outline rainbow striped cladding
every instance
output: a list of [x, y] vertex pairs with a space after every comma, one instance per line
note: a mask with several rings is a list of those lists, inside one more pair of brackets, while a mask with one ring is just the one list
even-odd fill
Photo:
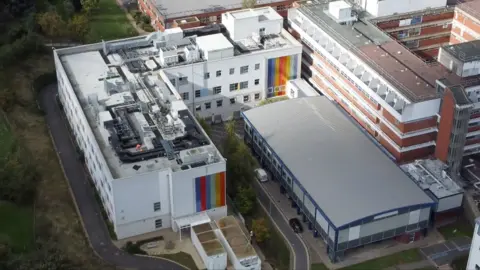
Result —
[[274, 87], [284, 86], [288, 80], [296, 79], [298, 71], [298, 55], [291, 56], [286, 56], [278, 58], [268, 59], [268, 68], [267, 85], [268, 89], [273, 88], [274, 93], [270, 96], [278, 96], [286, 94], [284, 90], [280, 91]]
[[196, 207], [196, 212], [199, 212], [226, 205], [225, 204], [226, 189], [225, 182], [225, 172], [222, 172], [214, 174], [195, 178], [195, 185]]

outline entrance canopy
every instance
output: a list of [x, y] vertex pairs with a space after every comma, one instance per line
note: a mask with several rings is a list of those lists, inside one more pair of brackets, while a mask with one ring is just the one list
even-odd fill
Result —
[[211, 222], [210, 218], [206, 212], [201, 212], [193, 214], [176, 218], [174, 218], [174, 221], [177, 225], [179, 229], [180, 234], [180, 238], [181, 240], [182, 229], [189, 228], [193, 226]]

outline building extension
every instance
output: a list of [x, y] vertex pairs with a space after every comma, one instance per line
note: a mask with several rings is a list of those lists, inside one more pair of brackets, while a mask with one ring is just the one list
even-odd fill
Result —
[[[244, 8], [244, 0], [207, 0], [203, 1], [191, 0], [176, 1], [168, 0], [138, 0], [138, 7], [143, 13], [150, 17], [152, 26], [157, 30], [163, 31], [169, 28], [181, 27], [183, 29], [198, 27], [222, 22], [221, 16], [223, 13], [238, 10]], [[272, 7], [281, 15], [286, 17], [287, 13], [287, 9], [291, 7], [293, 0], [259, 0], [255, 1], [255, 8], [264, 7]]]
[[466, 269], [472, 269], [476, 270], [480, 269], [480, 218], [477, 218], [475, 222], [475, 228], [473, 233], [471, 246], [468, 260]]
[[[476, 141], [466, 139], [473, 136], [467, 129], [477, 116], [475, 109], [478, 100], [474, 95], [480, 70], [476, 68], [476, 58], [466, 56], [480, 54], [475, 41], [454, 45], [445, 45], [449, 40], [444, 38], [443, 29], [451, 28], [453, 13], [451, 8], [445, 6], [445, 1], [417, 1], [418, 5], [428, 4], [430, 8], [419, 12], [420, 6], [412, 5], [400, 9], [396, 15], [393, 11], [377, 11], [367, 8], [371, 0], [366, 0], [367, 7], [345, 1], [304, 1], [295, 3], [288, 16], [289, 31], [303, 43], [302, 75], [327, 97], [339, 104], [374, 138], [386, 149], [397, 162], [408, 162], [435, 154], [440, 160], [448, 164], [450, 171], [457, 173], [463, 156], [475, 153], [477, 149]], [[431, 54], [439, 61], [427, 61], [421, 52], [434, 49], [439, 51], [438, 55]], [[416, 34], [399, 37], [398, 31], [416, 29]], [[431, 44], [421, 44], [423, 39], [442, 38]], [[440, 25], [440, 30], [428, 33], [427, 28]], [[418, 40], [419, 46], [407, 45], [408, 40]], [[456, 126], [452, 124], [456, 119], [463, 123]], [[458, 72], [460, 66], [468, 72]], [[390, 3], [391, 7], [397, 8], [398, 4]], [[455, 49], [459, 54], [447, 53]], [[381, 9], [383, 1], [375, 6]]]
[[351, 250], [372, 243], [392, 238], [407, 242], [416, 240], [424, 234], [429, 225], [431, 213], [437, 204], [371, 141], [354, 121], [337, 105], [325, 97], [318, 96], [291, 99], [259, 107], [242, 113], [245, 120], [245, 140], [260, 160], [264, 168], [270, 171], [274, 179], [281, 184], [281, 191], [288, 194], [292, 204], [308, 223], [308, 227], [316, 237], [321, 237], [326, 244], [329, 257], [333, 262], [341, 259]]

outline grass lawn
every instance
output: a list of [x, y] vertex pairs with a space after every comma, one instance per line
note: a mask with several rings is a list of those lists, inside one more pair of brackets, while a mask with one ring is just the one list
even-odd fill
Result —
[[184, 252], [178, 252], [180, 253], [169, 254], [165, 254], [158, 256], [160, 257], [168, 259], [179, 263], [183, 265], [192, 270], [197, 270], [198, 268], [195, 262], [191, 256], [191, 255]]
[[129, 37], [138, 35], [137, 32], [128, 20], [124, 11], [117, 4], [115, 0], [99, 0], [99, 9], [94, 11], [90, 19], [90, 32], [87, 36], [87, 42], [98, 42], [102, 40], [109, 40]]
[[396, 265], [409, 263], [416, 262], [422, 260], [422, 257], [418, 249], [412, 249], [393, 254], [388, 256], [382, 257], [364, 262], [359, 264], [354, 265], [343, 268], [340, 270], [363, 270], [370, 269], [368, 270], [380, 269], [384, 269]]
[[311, 270], [328, 270], [328, 268], [322, 263], [313, 263], [315, 264], [311, 264]]
[[466, 236], [471, 238], [474, 230], [473, 226], [468, 222], [465, 218], [461, 217], [454, 223], [443, 226], [439, 228], [438, 229], [438, 230], [446, 240], [448, 240], [461, 236]]
[[22, 252], [20, 251], [25, 251], [32, 247], [34, 239], [33, 222], [33, 212], [31, 207], [20, 207], [8, 202], [0, 202], [0, 216], [2, 221], [0, 223], [0, 238], [5, 239], [11, 244], [15, 251]]

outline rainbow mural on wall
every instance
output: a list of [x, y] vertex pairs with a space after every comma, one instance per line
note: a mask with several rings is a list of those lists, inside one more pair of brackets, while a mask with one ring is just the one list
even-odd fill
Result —
[[225, 204], [226, 199], [225, 189], [226, 191], [225, 172], [222, 172], [214, 174], [195, 178], [195, 184], [196, 206], [196, 211], [199, 212], [226, 205]]
[[284, 86], [288, 80], [296, 79], [298, 71], [298, 55], [294, 55], [292, 56], [286, 56], [277, 58], [269, 59], [267, 64], [268, 68], [267, 79], [267, 86], [268, 90], [273, 88], [273, 92], [268, 91], [268, 97], [280, 96], [285, 95], [285, 90], [274, 89], [275, 87]]

